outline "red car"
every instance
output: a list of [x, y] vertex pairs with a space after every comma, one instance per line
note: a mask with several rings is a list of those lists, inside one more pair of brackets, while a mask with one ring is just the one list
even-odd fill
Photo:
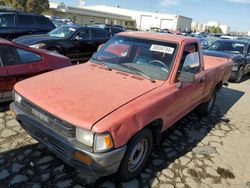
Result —
[[71, 65], [71, 61], [67, 57], [44, 50], [40, 50], [27, 47], [2, 39], [0, 39], [0, 102], [4, 102], [7, 101], [12, 100], [12, 91], [15, 84], [19, 81], [35, 75], [50, 71], [61, 68], [66, 67]]

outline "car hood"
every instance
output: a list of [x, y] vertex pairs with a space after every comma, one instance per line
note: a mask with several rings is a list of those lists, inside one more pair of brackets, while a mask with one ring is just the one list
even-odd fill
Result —
[[206, 55], [218, 57], [225, 58], [230, 58], [239, 56], [238, 54], [234, 54], [232, 53], [219, 51], [211, 50], [203, 50], [203, 54]]
[[101, 66], [90, 63], [85, 63], [87, 64], [78, 65], [44, 74], [22, 81], [15, 85], [15, 90], [20, 94], [40, 108], [57, 117], [75, 126], [91, 130], [93, 125], [106, 116], [127, 103], [140, 96], [158, 87], [164, 83], [163, 81], [157, 81], [154, 83], [139, 76], [114, 70], [110, 71]]
[[49, 36], [48, 34], [44, 34], [40, 35], [30, 35], [18, 37], [18, 38], [14, 40], [14, 42], [20, 44], [25, 45], [27, 46], [36, 44], [41, 43], [46, 41], [57, 40], [62, 40], [62, 38], [58, 37]]

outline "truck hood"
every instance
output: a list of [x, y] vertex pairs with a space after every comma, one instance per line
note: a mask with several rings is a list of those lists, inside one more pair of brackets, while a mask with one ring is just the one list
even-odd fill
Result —
[[48, 34], [42, 34], [40, 35], [30, 35], [18, 37], [18, 38], [14, 40], [14, 42], [19, 44], [28, 46], [31, 45], [42, 43], [46, 41], [57, 40], [62, 40], [62, 38], [58, 37], [49, 36]]
[[15, 85], [15, 90], [29, 101], [51, 114], [75, 126], [91, 130], [92, 126], [100, 120], [117, 109], [136, 98], [158, 87], [164, 83], [163, 81], [157, 81], [153, 83], [148, 80], [136, 75], [122, 72], [115, 70], [109, 71], [100, 65], [89, 63], [84, 64], [58, 70], [44, 74], [22, 81]]

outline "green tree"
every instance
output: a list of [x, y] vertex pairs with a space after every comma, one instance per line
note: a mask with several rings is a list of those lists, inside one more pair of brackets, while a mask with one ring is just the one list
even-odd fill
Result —
[[209, 28], [210, 33], [223, 34], [223, 32], [221, 28], [220, 27], [216, 27], [214, 26]]
[[49, 1], [47, 0], [0, 0], [0, 5], [10, 6], [16, 9], [21, 10], [27, 12], [31, 12], [40, 13], [49, 8]]

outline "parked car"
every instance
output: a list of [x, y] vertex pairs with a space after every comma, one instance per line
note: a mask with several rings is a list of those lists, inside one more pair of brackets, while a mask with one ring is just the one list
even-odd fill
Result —
[[71, 63], [69, 59], [63, 56], [49, 52], [39, 50], [19, 45], [9, 41], [0, 38], [0, 102], [8, 101], [12, 99], [12, 91], [15, 83], [19, 81], [35, 75], [39, 74], [71, 65]]
[[79, 175], [95, 179], [99, 177], [115, 173], [118, 181], [126, 181], [136, 177], [141, 172], [148, 160], [153, 144], [157, 145], [160, 140], [161, 133], [166, 130], [185, 115], [197, 107], [200, 114], [206, 115], [212, 110], [216, 97], [216, 93], [230, 77], [232, 66], [232, 62], [222, 58], [208, 57], [203, 58], [197, 38], [146, 32], [122, 32], [113, 37], [99, 49], [89, 62], [35, 77], [18, 83], [15, 87], [15, 100], [11, 105], [11, 109], [17, 120], [28, 133], [45, 145], [62, 160], [79, 171]]
[[200, 42], [202, 49], [204, 49], [208, 48], [209, 45], [207, 40], [205, 39], [207, 38], [198, 38]]
[[18, 37], [23, 35], [36, 34], [41, 34], [46, 33], [54, 29], [55, 27], [53, 23], [47, 18], [45, 16], [31, 13], [27, 13], [15, 11], [1, 11], [0, 14], [0, 36], [1, 38], [5, 38], [11, 40]]
[[111, 37], [118, 33], [126, 31], [125, 28], [121, 27], [123, 26], [115, 25], [100, 24], [96, 24], [92, 26], [97, 27], [99, 27], [104, 29], [109, 33]]
[[105, 43], [109, 39], [110, 35], [103, 29], [95, 27], [85, 26], [79, 26], [73, 25], [75, 26], [64, 26], [57, 28], [46, 34], [42, 35], [34, 35], [24, 36], [20, 37], [15, 40], [16, 43], [32, 47], [34, 48], [45, 49], [61, 54], [70, 58], [72, 62], [81, 61], [87, 61], [92, 55], [98, 49], [99, 45]]
[[232, 69], [232, 73], [230, 79], [230, 80], [235, 82], [238, 83], [241, 81], [243, 76], [249, 73], [250, 73], [250, 42], [238, 40], [225, 39], [223, 40], [218, 40], [213, 43], [208, 49], [203, 51], [205, 55], [213, 56], [217, 57], [230, 58], [234, 61], [234, 65]]

